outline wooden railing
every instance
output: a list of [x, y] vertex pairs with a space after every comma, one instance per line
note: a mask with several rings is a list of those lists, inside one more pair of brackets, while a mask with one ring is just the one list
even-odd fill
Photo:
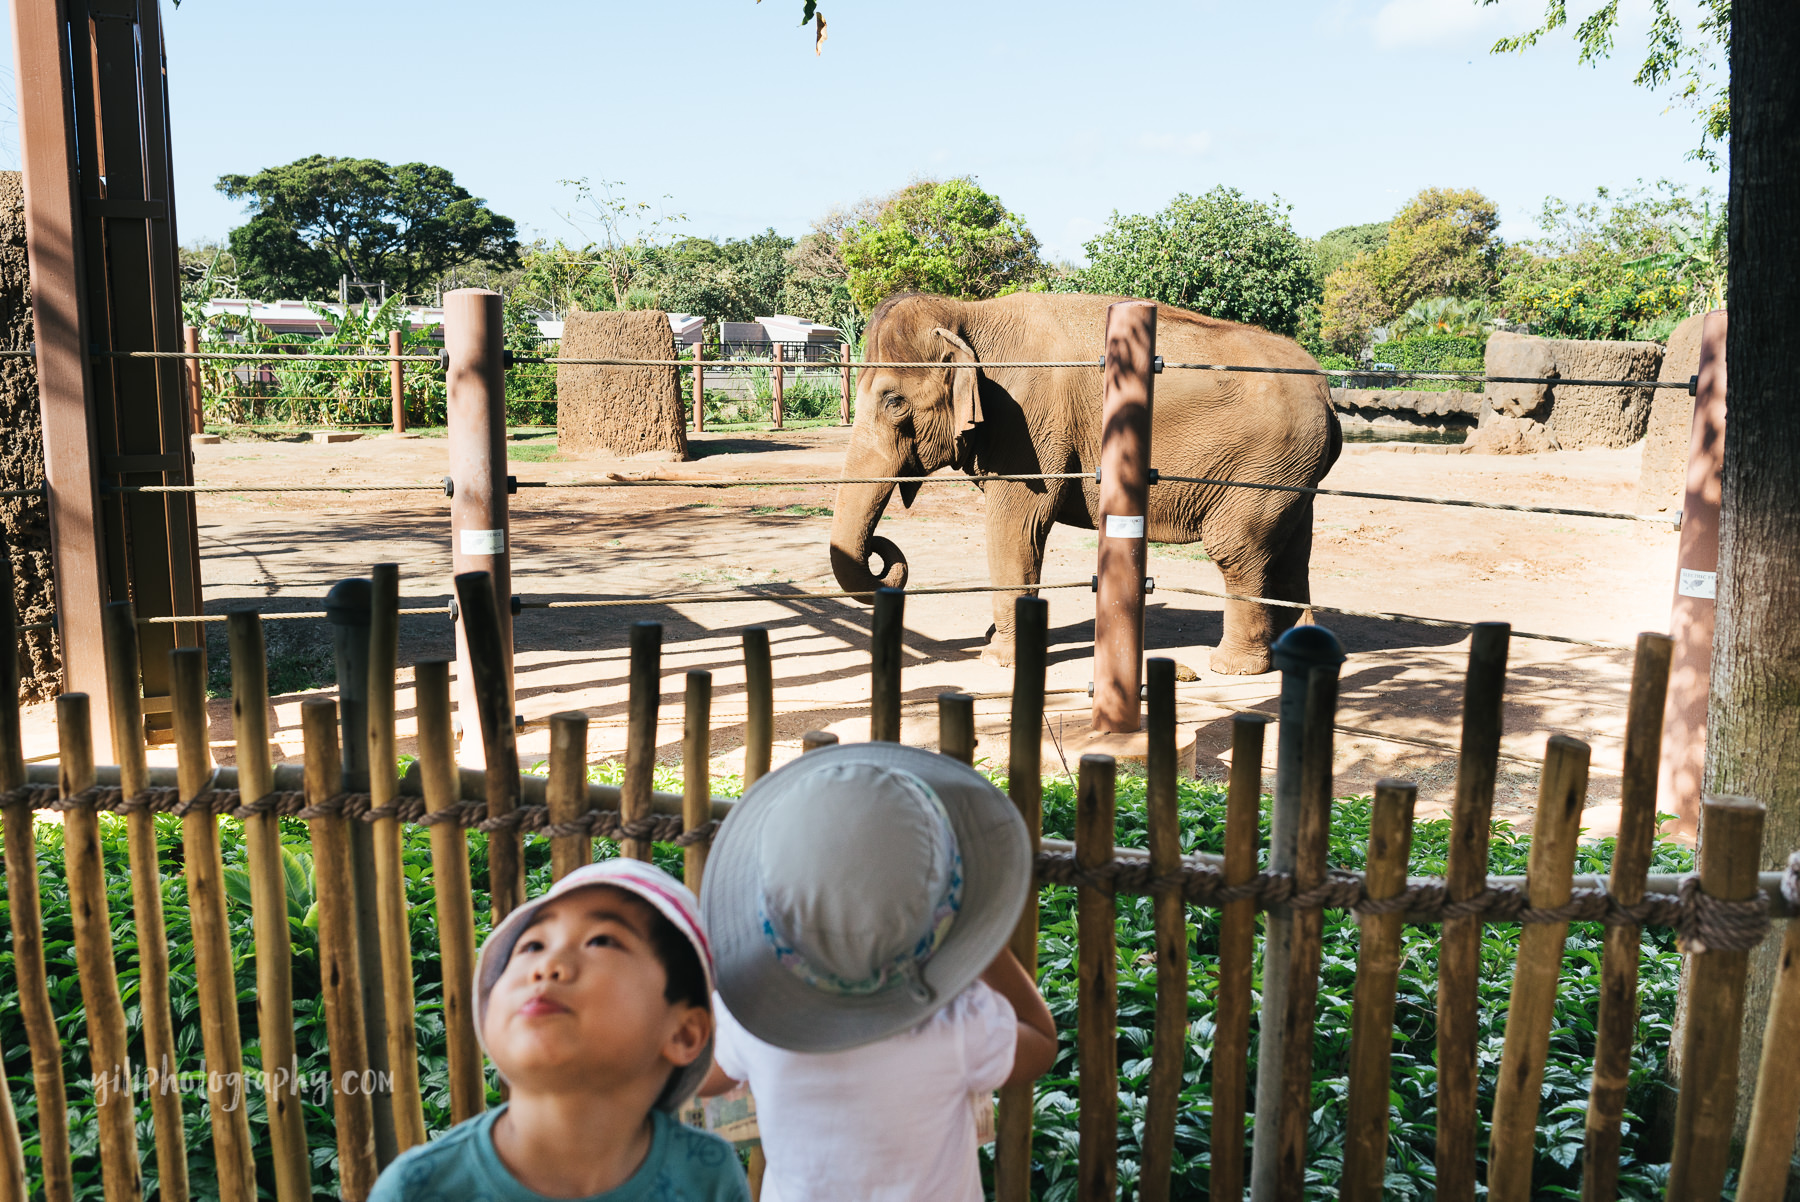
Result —
[[[179, 813], [214, 1174], [226, 1202], [254, 1202], [259, 1182], [281, 1202], [305, 1202], [317, 1187], [351, 1200], [367, 1197], [381, 1164], [426, 1137], [400, 823], [428, 824], [448, 1052], [449, 1120], [467, 1119], [486, 1106], [487, 1081], [473, 1026], [474, 884], [466, 830], [486, 831], [488, 867], [516, 873], [526, 832], [549, 836], [555, 875], [588, 860], [600, 835], [644, 859], [655, 841], [682, 845], [689, 882], [700, 886], [711, 834], [732, 803], [710, 796], [710, 673], [686, 673], [682, 794], [652, 791], [660, 670], [660, 626], [632, 629], [629, 756], [622, 786], [589, 785], [584, 716], [555, 716], [547, 778], [519, 776], [504, 673], [475, 664], [487, 770], [457, 769], [446, 663], [416, 664], [418, 763], [400, 778], [394, 756], [395, 588], [375, 589], [366, 720], [344, 733], [336, 701], [303, 701], [304, 765], [271, 765], [264, 648], [256, 614], [232, 615], [230, 637], [236, 766], [215, 770], [208, 749], [203, 651], [172, 652], [175, 773], [145, 767], [135, 629], [128, 606], [109, 610], [107, 633], [117, 767], [95, 768], [86, 696], [58, 699], [59, 761], [26, 769], [20, 739], [12, 613], [0, 589], [0, 780], [13, 969], [35, 1082], [37, 1173], [30, 1177], [10, 1093], [0, 1090], [0, 1200], [75, 1196], [64, 1048], [47, 981], [33, 810], [59, 809], [93, 1092], [98, 1164], [108, 1202], [143, 1196], [141, 1132], [149, 1132], [161, 1199], [189, 1196], [180, 1089], [157, 1088], [178, 1055], [170, 979], [191, 969], [168, 958], [155, 815]], [[1693, 956], [1668, 1196], [1717, 1198], [1730, 1164], [1747, 951], [1794, 903], [1790, 878], [1758, 873], [1763, 809], [1745, 799], [1708, 799], [1697, 886], [1649, 876], [1659, 733], [1670, 641], [1640, 638], [1628, 720], [1620, 832], [1606, 894], [1572, 887], [1578, 825], [1587, 785], [1588, 747], [1562, 735], [1548, 740], [1526, 878], [1490, 878], [1486, 869], [1508, 631], [1489, 624], [1474, 635], [1446, 880], [1407, 878], [1415, 787], [1386, 780], [1376, 790], [1364, 873], [1336, 873], [1328, 862], [1338, 650], [1329, 631], [1299, 627], [1276, 648], [1284, 672], [1270, 846], [1259, 838], [1265, 720], [1235, 719], [1223, 856], [1181, 853], [1173, 661], [1148, 663], [1147, 848], [1115, 848], [1114, 760], [1081, 757], [1074, 844], [1039, 839], [1039, 879], [1077, 889], [1079, 1199], [1113, 1199], [1118, 1189], [1117, 895], [1154, 895], [1156, 1000], [1138, 1196], [1168, 1198], [1190, 1018], [1189, 907], [1221, 909], [1212, 1048], [1211, 1197], [1285, 1199], [1305, 1196], [1323, 910], [1349, 906], [1360, 914], [1341, 1197], [1380, 1198], [1387, 1166], [1391, 1045], [1403, 923], [1442, 922], [1438, 1003], [1437, 1196], [1473, 1198], [1482, 1125], [1475, 1094], [1476, 945], [1483, 922], [1523, 922], [1485, 1159], [1491, 1198], [1531, 1198], [1539, 1097], [1569, 920], [1608, 921], [1586, 1150], [1584, 1197], [1614, 1197], [1625, 1079], [1633, 1049], [1640, 925], [1676, 925]], [[323, 1182], [308, 1153], [294, 1043], [295, 997], [280, 832], [282, 816], [307, 820], [316, 881], [319, 971], [328, 1036], [336, 1177]], [[1030, 831], [1040, 834], [1047, 604], [1020, 598], [1007, 781]], [[255, 1135], [241, 1092], [247, 1017], [237, 995], [220, 840], [220, 818], [241, 822], [253, 920], [256, 1037], [266, 1112]], [[1781, 1197], [1800, 1111], [1794, 1071], [1760, 1074], [1737, 1198]], [[108, 896], [99, 811], [122, 814], [128, 837], [143, 1071], [133, 1072]], [[872, 651], [872, 731], [899, 737], [901, 593], [878, 596]], [[995, 1197], [1010, 1202], [1030, 1195], [1032, 1090], [1002, 1091], [995, 1162]], [[745, 783], [769, 770], [773, 732], [767, 632], [745, 631], [749, 708]], [[1768, 1043], [1779, 1064], [1800, 1015], [1799, 948], [1790, 923]], [[973, 708], [962, 694], [940, 699], [940, 749], [973, 759]], [[1021, 917], [1013, 948], [1033, 968], [1038, 944], [1036, 899]], [[493, 604], [492, 586], [479, 574], [458, 579], [465, 615]], [[1263, 973], [1255, 1089], [1249, 1078], [1254, 974]], [[1257, 910], [1267, 912], [1262, 954], [1256, 948]], [[518, 890], [494, 888], [495, 915]]]

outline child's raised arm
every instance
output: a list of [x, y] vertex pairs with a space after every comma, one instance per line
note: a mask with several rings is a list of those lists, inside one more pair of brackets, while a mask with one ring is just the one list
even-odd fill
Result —
[[1009, 949], [1003, 949], [980, 978], [1010, 1003], [1017, 1019], [1017, 1039], [1013, 1068], [1006, 1084], [1013, 1085], [1030, 1082], [1050, 1071], [1054, 1063], [1058, 1046], [1058, 1038], [1054, 1020], [1034, 981]]

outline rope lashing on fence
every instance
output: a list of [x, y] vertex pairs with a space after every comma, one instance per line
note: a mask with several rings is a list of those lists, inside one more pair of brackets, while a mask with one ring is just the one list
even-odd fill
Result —
[[1468, 499], [1379, 493], [1356, 490], [1333, 489], [1159, 474], [1156, 483], [1184, 483], [1214, 486], [1235, 487], [1309, 495], [1330, 496], [1519, 512], [1633, 521], [1672, 526], [1676, 520], [1665, 516], [1581, 508], [1525, 505]]

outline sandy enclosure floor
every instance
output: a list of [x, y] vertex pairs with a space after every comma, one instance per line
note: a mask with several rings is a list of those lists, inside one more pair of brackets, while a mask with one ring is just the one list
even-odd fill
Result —
[[[1317, 501], [1312, 583], [1316, 603], [1466, 621], [1509, 620], [1516, 630], [1630, 643], [1638, 631], [1667, 629], [1677, 540], [1670, 526], [1323, 497]], [[547, 754], [549, 713], [576, 708], [591, 714], [590, 755], [616, 757], [624, 746], [628, 625], [661, 621], [665, 634], [660, 756], [680, 756], [682, 672], [700, 667], [714, 673], [714, 771], [741, 767], [744, 708], [740, 629], [768, 626], [775, 656], [778, 761], [798, 754], [802, 732], [828, 728], [847, 740], [867, 739], [869, 609], [855, 602], [774, 597], [747, 603], [646, 601], [640, 608], [528, 611], [515, 620], [522, 760], [529, 765]], [[512, 499], [513, 590], [528, 600], [653, 596], [753, 585], [834, 590], [826, 553], [833, 490], [825, 486], [727, 489], [524, 490]], [[423, 493], [202, 495], [198, 504], [206, 609], [315, 610], [329, 585], [384, 560], [401, 564], [403, 606], [444, 604], [450, 592], [448, 500]], [[1366, 792], [1384, 775], [1417, 781], [1423, 815], [1442, 812], [1453, 784], [1467, 638], [1457, 631], [1319, 613], [1345, 644], [1339, 723], [1365, 733], [1337, 735], [1337, 792]], [[1566, 732], [1593, 744], [1589, 830], [1609, 833], [1615, 820], [1631, 654], [1514, 637], [1497, 813], [1528, 823], [1545, 737]], [[1519, 457], [1405, 454], [1353, 443], [1324, 483], [1329, 487], [1628, 510], [1636, 490], [1638, 451], [1563, 452]], [[987, 596], [910, 596], [906, 613], [906, 742], [935, 744], [935, 694], [955, 688], [977, 694], [978, 754], [1004, 763], [1011, 672], [978, 662], [992, 614]], [[1220, 677], [1206, 667], [1221, 630], [1221, 601], [1158, 590], [1148, 601], [1147, 647], [1199, 673], [1178, 688], [1181, 724], [1195, 741], [1198, 774], [1223, 777], [1233, 710], [1273, 711], [1279, 676]], [[367, 439], [352, 444], [232, 443], [197, 448], [196, 478], [211, 485], [437, 483], [449, 468], [443, 439]], [[725, 479], [778, 475], [831, 477], [840, 471], [849, 430], [826, 428], [781, 433], [696, 436], [697, 462], [664, 466], [578, 458], [513, 462], [520, 480], [587, 480], [611, 471]], [[879, 530], [907, 552], [914, 587], [987, 584], [981, 499], [973, 487], [926, 486], [910, 511], [894, 501]], [[1073, 765], [1087, 734], [1093, 595], [1083, 588], [1049, 591], [1051, 635], [1046, 772]], [[402, 619], [400, 742], [412, 750], [411, 663], [454, 654], [448, 618]], [[1221, 589], [1220, 574], [1197, 546], [1153, 548], [1151, 571], [1160, 585]], [[1096, 561], [1094, 533], [1057, 527], [1050, 538], [1045, 583], [1088, 581]], [[322, 621], [267, 622], [272, 653], [328, 661], [329, 629]], [[279, 755], [299, 757], [300, 692], [275, 698]], [[55, 751], [48, 706], [27, 713], [28, 756]], [[232, 762], [229, 704], [212, 706], [214, 754]]]

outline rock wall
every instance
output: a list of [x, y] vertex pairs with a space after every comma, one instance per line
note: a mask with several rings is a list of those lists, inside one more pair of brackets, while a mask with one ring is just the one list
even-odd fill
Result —
[[[603, 452], [623, 458], [687, 460], [684, 408], [677, 367], [625, 368], [560, 364], [557, 371], [558, 443], [561, 450], [580, 453]], [[665, 312], [648, 310], [598, 313], [571, 312], [566, 319], [560, 354], [568, 358], [675, 359], [674, 337]]]
[[1625, 448], [1643, 438], [1648, 428], [1653, 390], [1644, 388], [1563, 385], [1561, 379], [1655, 379], [1664, 351], [1659, 343], [1551, 339], [1497, 332], [1487, 342], [1484, 367], [1489, 376], [1529, 377], [1542, 383], [1488, 384], [1479, 429], [1469, 445], [1471, 452], [1503, 454], [1597, 447]]
[[1475, 425], [1481, 412], [1483, 395], [1475, 392], [1332, 388], [1330, 392], [1333, 407], [1349, 427], [1357, 423], [1396, 429], [1413, 428], [1419, 430], [1467, 429]]
[[[1683, 502], [1687, 461], [1690, 449], [1694, 399], [1688, 392], [1675, 389], [1658, 389], [1653, 400], [1642, 455], [1636, 510], [1641, 513], [1664, 512], [1678, 507]], [[1672, 333], [1665, 351], [1658, 379], [1685, 383], [1698, 373], [1704, 313], [1685, 319]]]
[[[47, 512], [42, 496], [30, 497], [0, 497], [0, 522], [12, 567], [15, 602], [21, 626], [52, 621], [54, 613], [54, 593]], [[44, 479], [44, 454], [35, 364], [30, 358], [0, 358], [0, 490], [38, 488]], [[26, 349], [33, 341], [22, 182], [19, 172], [0, 172], [0, 340], [6, 350]], [[60, 689], [61, 667], [52, 630], [28, 632], [19, 642], [22, 700], [39, 700], [55, 695]]]

